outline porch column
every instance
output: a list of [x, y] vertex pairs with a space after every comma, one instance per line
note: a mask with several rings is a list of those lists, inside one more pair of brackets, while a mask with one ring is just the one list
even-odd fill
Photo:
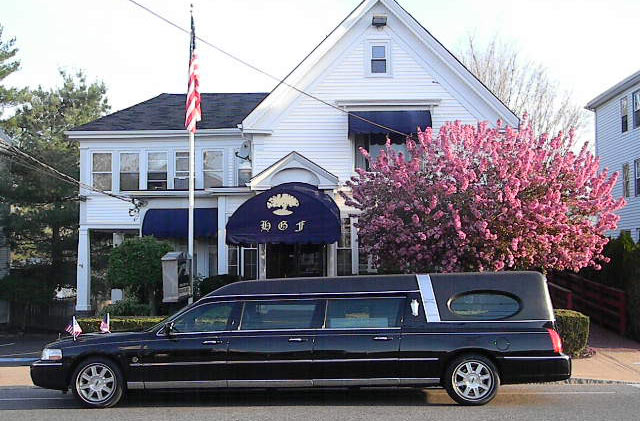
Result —
[[265, 280], [267, 271], [266, 270], [266, 250], [267, 248], [265, 243], [259, 243], [258, 246], [258, 280]]
[[76, 312], [91, 311], [91, 278], [90, 255], [90, 234], [88, 229], [81, 227], [79, 231], [77, 263], [77, 291]]
[[327, 244], [327, 276], [331, 277], [337, 275], [337, 243]]
[[228, 251], [226, 243], [226, 196], [218, 196], [218, 212], [217, 216], [218, 220], [217, 244], [218, 244], [217, 250], [218, 254], [218, 274], [228, 274]]

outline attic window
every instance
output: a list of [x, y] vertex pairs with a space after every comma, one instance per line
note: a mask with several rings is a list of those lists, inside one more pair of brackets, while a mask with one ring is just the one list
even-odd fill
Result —
[[373, 40], [367, 43], [368, 52], [367, 57], [366, 69], [369, 76], [390, 76], [390, 53], [389, 42], [385, 40], [383, 41]]

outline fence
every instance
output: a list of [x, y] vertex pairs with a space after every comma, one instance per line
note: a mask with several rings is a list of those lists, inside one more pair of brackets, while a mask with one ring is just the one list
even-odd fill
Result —
[[40, 304], [22, 305], [18, 303], [10, 303], [10, 314], [9, 323], [12, 327], [21, 329], [22, 330], [31, 329], [57, 331], [62, 331], [66, 327], [75, 311], [75, 298], [69, 298], [71, 299], [55, 300], [47, 304]]
[[589, 316], [591, 320], [603, 326], [617, 331], [621, 334], [626, 333], [628, 322], [627, 294], [620, 289], [608, 287], [571, 273], [554, 273], [548, 275], [550, 293], [554, 307], [572, 309], [579, 311]]

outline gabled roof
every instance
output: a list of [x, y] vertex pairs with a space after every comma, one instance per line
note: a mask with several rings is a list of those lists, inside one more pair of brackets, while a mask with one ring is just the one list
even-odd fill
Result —
[[[283, 182], [294, 181], [294, 179], [288, 180], [285, 177], [274, 181], [274, 177], [292, 170], [296, 172], [295, 181], [303, 181], [316, 186], [320, 189], [333, 189], [337, 187], [339, 183], [338, 177], [294, 150], [293, 151], [282, 158], [253, 177], [248, 184], [251, 190], [266, 190]], [[305, 176], [310, 178], [304, 180]]]
[[318, 73], [324, 58], [329, 56], [332, 51], [357, 23], [379, 3], [386, 8], [407, 27], [414, 36], [421, 40], [429, 52], [429, 57], [425, 57], [426, 60], [437, 60], [443, 64], [442, 70], [463, 82], [467, 87], [465, 91], [458, 94], [463, 97], [457, 99], [464, 100], [466, 96], [478, 96], [497, 115], [510, 126], [518, 127], [520, 118], [511, 110], [481, 81], [470, 71], [437, 39], [395, 0], [363, 0], [345, 19], [338, 24], [286, 77], [283, 83], [278, 84], [271, 92], [243, 121], [243, 130], [248, 131], [269, 133], [270, 127], [265, 127], [265, 121], [268, 126], [272, 121], [267, 115], [280, 112], [301, 95], [289, 86], [291, 86], [305, 91]]
[[585, 108], [589, 110], [595, 111], [596, 108], [633, 86], [640, 83], [640, 70], [605, 91], [587, 103]]
[[[89, 123], [71, 129], [71, 131], [118, 131], [141, 130], [184, 130], [185, 110], [185, 94], [173, 94], [163, 93], [153, 98], [103, 117]], [[202, 120], [198, 124], [198, 129], [209, 129], [236, 128], [251, 111], [259, 103], [266, 97], [268, 93], [202, 93]]]

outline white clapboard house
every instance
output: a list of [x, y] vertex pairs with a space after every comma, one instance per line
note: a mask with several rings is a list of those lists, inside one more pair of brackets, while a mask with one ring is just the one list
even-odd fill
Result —
[[[238, 274], [247, 279], [282, 277], [356, 274], [372, 270], [369, 259], [358, 252], [357, 232], [352, 224], [357, 217], [338, 195], [358, 166], [366, 165], [357, 149], [364, 146], [375, 155], [386, 139], [384, 131], [280, 84], [270, 93], [204, 93], [202, 99], [203, 115], [196, 137], [196, 160], [195, 263], [197, 275]], [[364, 0], [287, 77], [286, 82], [340, 108], [405, 133], [416, 132], [416, 126], [438, 128], [446, 121], [459, 120], [466, 123], [501, 120], [516, 127], [520, 120], [417, 21], [394, 0]], [[143, 200], [144, 206], [133, 217], [126, 202], [86, 190], [82, 190], [77, 272], [77, 311], [90, 311], [90, 235], [97, 231], [113, 233], [116, 243], [125, 235], [151, 235], [172, 241], [178, 251], [187, 249], [187, 203], [188, 137], [184, 127], [185, 94], [163, 94], [76, 128], [67, 134], [81, 146], [81, 181], [101, 189]], [[403, 139], [393, 138], [397, 148], [402, 148]]]
[[628, 204], [618, 212], [621, 218], [618, 225], [618, 231], [609, 233], [615, 238], [623, 231], [629, 233], [636, 242], [640, 240], [640, 70], [602, 93], [588, 103], [586, 108], [595, 112], [596, 154], [600, 160], [601, 168], [607, 168], [610, 172], [619, 171], [619, 177], [613, 192], [615, 198], [624, 197]]

